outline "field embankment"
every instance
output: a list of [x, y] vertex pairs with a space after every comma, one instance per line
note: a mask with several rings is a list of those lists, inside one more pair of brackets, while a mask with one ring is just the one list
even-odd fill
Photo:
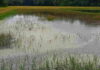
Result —
[[15, 14], [33, 14], [34, 13], [40, 15], [46, 15], [48, 19], [51, 19], [59, 17], [65, 17], [69, 18], [72, 17], [78, 19], [76, 18], [89, 21], [91, 20], [94, 21], [99, 21], [100, 19], [100, 7], [64, 7], [50, 6], [10, 6], [8, 7], [3, 7], [5, 8], [1, 7], [0, 10], [0, 19], [2, 19], [8, 16]]

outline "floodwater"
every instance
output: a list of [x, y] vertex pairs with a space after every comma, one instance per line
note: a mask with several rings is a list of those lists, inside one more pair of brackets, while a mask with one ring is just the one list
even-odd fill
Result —
[[50, 21], [45, 18], [46, 17], [41, 17], [34, 15], [17, 15], [10, 17], [0, 21], [0, 34], [5, 34], [10, 33], [12, 35], [13, 39], [14, 42], [11, 44], [12, 48], [6, 49], [0, 49], [0, 56], [11, 56], [16, 55], [14, 56], [23, 55], [26, 53], [28, 54], [29, 53], [36, 55], [36, 54], [41, 55], [46, 55], [46, 53], [51, 53], [66, 54], [70, 53], [71, 54], [81, 54], [98, 55], [99, 57], [100, 53], [100, 26], [90, 25], [86, 25], [86, 22], [82, 21], [77, 19], [78, 20], [73, 20], [64, 18], [60, 19], [55, 19]]

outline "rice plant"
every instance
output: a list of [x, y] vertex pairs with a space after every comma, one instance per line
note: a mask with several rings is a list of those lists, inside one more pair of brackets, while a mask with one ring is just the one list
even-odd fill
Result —
[[[51, 60], [50, 61], [48, 57], [45, 61], [42, 61], [42, 63], [38, 63], [35, 61], [36, 60], [32, 58], [32, 62], [29, 64], [31, 64], [30, 67], [32, 68], [27, 69], [30, 70], [100, 70], [100, 65], [99, 58], [93, 57], [93, 59], [89, 58], [86, 60], [84, 60], [79, 57], [75, 58], [77, 57], [71, 56], [67, 56], [69, 57], [64, 58], [64, 60], [58, 58], [57, 57], [55, 62], [53, 59]], [[22, 63], [17, 65], [19, 66], [15, 68], [18, 70], [27, 70], [26, 68], [27, 67], [26, 63]], [[1, 70], [11, 70], [9, 66], [9, 69], [6, 69], [6, 64], [3, 60], [1, 63], [2, 65], [0, 69]], [[24, 61], [29, 61], [29, 59], [28, 59]], [[12, 70], [14, 70], [13, 68]]]

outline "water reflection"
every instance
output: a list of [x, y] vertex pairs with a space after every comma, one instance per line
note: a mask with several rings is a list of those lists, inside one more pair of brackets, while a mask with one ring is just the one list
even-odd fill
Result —
[[[59, 49], [65, 50], [66, 46], [67, 47], [67, 52], [69, 51], [69, 52], [73, 51], [73, 50], [70, 49], [70, 51], [68, 49], [68, 47], [74, 47], [74, 50], [74, 52], [79, 53], [95, 53], [99, 54], [100, 46], [100, 26], [90, 26], [85, 24], [85, 22], [80, 21], [82, 20], [74, 19], [75, 20], [63, 18], [61, 19], [57, 19], [50, 21], [49, 21], [44, 17], [43, 16], [41, 17], [33, 15], [15, 15], [17, 16], [10, 17], [6, 19], [4, 19], [2, 24], [0, 24], [0, 32], [3, 33], [11, 32], [17, 41], [17, 47], [20, 47], [21, 49], [25, 48], [37, 51], [37, 50], [43, 52], [45, 51], [43, 50], [50, 51], [56, 49], [56, 50]], [[39, 50], [40, 49], [42, 50]]]

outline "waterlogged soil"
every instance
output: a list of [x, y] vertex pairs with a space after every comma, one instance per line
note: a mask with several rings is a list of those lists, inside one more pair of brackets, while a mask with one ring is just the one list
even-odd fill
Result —
[[44, 17], [41, 17], [33, 15], [17, 15], [10, 17], [1, 21], [0, 22], [0, 33], [2, 34], [10, 33], [13, 37], [15, 42], [13, 43], [12, 44], [13, 47], [8, 49], [0, 49], [0, 57], [4, 57], [20, 56], [28, 54], [36, 55], [41, 57], [42, 56], [54, 54], [56, 53], [60, 55], [67, 54], [77, 54], [98, 55], [99, 57], [100, 53], [100, 27], [98, 24], [97, 26], [93, 25], [86, 25], [86, 23], [85, 21], [81, 21], [77, 19], [75, 20], [74, 18], [74, 20], [70, 18], [71, 19], [66, 19], [64, 18], [60, 19], [48, 20]]

